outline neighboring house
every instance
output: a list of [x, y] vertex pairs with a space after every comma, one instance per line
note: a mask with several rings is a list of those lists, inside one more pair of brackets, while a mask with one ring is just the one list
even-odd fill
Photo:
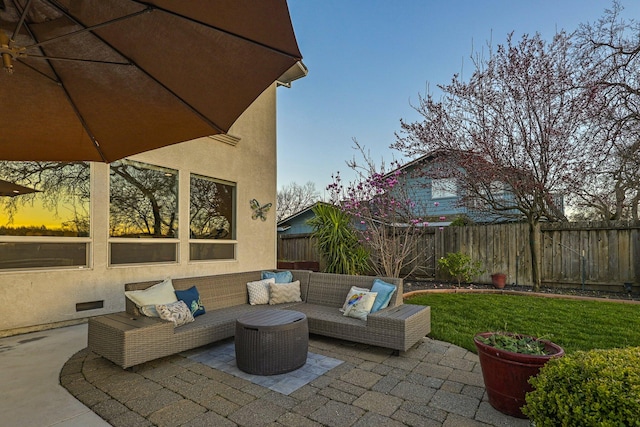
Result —
[[424, 173], [431, 169], [439, 169], [441, 165], [438, 156], [429, 154], [421, 157], [403, 165], [387, 174], [388, 177], [401, 170], [400, 179], [406, 180], [402, 186], [411, 200], [416, 204], [416, 216], [420, 216], [428, 222], [430, 226], [447, 226], [456, 218], [462, 216], [471, 218], [469, 209], [460, 205], [460, 190], [455, 178], [444, 177], [438, 178], [430, 178]]
[[[265, 90], [236, 121], [227, 134], [201, 138], [142, 153], [112, 164], [86, 163], [70, 167], [68, 177], [82, 190], [74, 204], [64, 197], [54, 210], [40, 209], [49, 216], [28, 217], [20, 210], [29, 208], [19, 203], [19, 196], [0, 200], [6, 208], [12, 202], [18, 208], [11, 222], [9, 210], [0, 210], [0, 273], [2, 277], [0, 300], [4, 308], [0, 337], [79, 322], [88, 317], [121, 311], [125, 308], [124, 283], [270, 269], [276, 268], [276, 216], [274, 210], [258, 218], [249, 202], [255, 199], [262, 205], [276, 202], [276, 88], [306, 75], [306, 67], [298, 65]], [[45, 182], [37, 187], [46, 195]], [[134, 189], [142, 184], [144, 191]]]
[[278, 236], [307, 235], [313, 232], [313, 228], [307, 224], [307, 221], [315, 216], [312, 209], [321, 204], [326, 204], [325, 202], [319, 201], [312, 205], [282, 220], [277, 223], [277, 232]]
[[[443, 159], [444, 154], [428, 154], [412, 161], [387, 174], [389, 176], [399, 170], [404, 173], [400, 176], [407, 181], [406, 191], [419, 209], [424, 211], [416, 213], [426, 218], [430, 225], [437, 226], [436, 221], [449, 223], [459, 217], [466, 218], [475, 223], [489, 223], [514, 221], [520, 216], [517, 211], [511, 210], [502, 215], [483, 210], [481, 206], [462, 205], [463, 190], [456, 180], [446, 173], [447, 167], [451, 166]], [[493, 197], [507, 200], [513, 196], [510, 192], [507, 183], [496, 181], [490, 185]], [[564, 209], [563, 198], [559, 196], [553, 196], [554, 202], [560, 210]]]

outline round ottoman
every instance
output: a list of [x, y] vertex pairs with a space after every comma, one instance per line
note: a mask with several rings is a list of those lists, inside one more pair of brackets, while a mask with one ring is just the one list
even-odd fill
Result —
[[306, 316], [302, 313], [290, 310], [274, 310], [267, 309], [253, 312], [240, 316], [236, 321], [235, 348], [237, 365], [239, 369], [250, 374], [263, 375], [274, 375], [288, 372], [298, 369], [306, 363], [308, 348], [308, 322]]

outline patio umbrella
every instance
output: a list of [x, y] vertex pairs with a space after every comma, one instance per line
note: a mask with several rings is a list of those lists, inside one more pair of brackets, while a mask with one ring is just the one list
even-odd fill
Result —
[[188, 1], [80, 0], [0, 0], [0, 54], [5, 72], [0, 72], [0, 160], [98, 161], [111, 162], [130, 155], [203, 136], [227, 132], [230, 126], [261, 93], [301, 59], [285, 0], [192, 0]]
[[12, 197], [23, 194], [38, 192], [39, 190], [17, 184], [7, 181], [0, 179], [0, 196], [5, 196]]

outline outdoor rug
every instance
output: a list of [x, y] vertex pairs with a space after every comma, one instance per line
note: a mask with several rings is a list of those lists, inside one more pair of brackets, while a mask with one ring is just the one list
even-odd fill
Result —
[[314, 380], [328, 371], [340, 365], [344, 361], [333, 358], [309, 352], [306, 363], [300, 368], [289, 373], [267, 376], [254, 375], [246, 373], [237, 368], [235, 356], [235, 346], [233, 341], [212, 347], [206, 348], [200, 351], [190, 351], [187, 357], [193, 360], [213, 368], [247, 380], [285, 395], [288, 395], [308, 383]]

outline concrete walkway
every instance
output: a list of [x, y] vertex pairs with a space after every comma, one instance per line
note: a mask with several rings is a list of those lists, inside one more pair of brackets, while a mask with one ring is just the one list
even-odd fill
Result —
[[23, 427], [43, 427], [47, 426], [66, 427], [79, 427], [108, 426], [110, 425], [71, 395], [59, 383], [60, 370], [73, 354], [87, 346], [87, 324], [73, 326], [4, 338], [0, 338], [0, 415], [0, 426]]

